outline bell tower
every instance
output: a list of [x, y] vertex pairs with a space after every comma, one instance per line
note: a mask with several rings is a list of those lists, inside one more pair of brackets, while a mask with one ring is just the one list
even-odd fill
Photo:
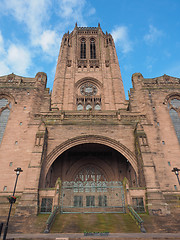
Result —
[[64, 34], [61, 45], [56, 70], [52, 95], [52, 108], [57, 108], [60, 110], [86, 110], [90, 109], [95, 110], [116, 110], [123, 107], [125, 101], [125, 97], [122, 79], [117, 56], [114, 42], [112, 37], [109, 33], [104, 34], [99, 23], [97, 27], [78, 27], [76, 23], [74, 30], [70, 33]]

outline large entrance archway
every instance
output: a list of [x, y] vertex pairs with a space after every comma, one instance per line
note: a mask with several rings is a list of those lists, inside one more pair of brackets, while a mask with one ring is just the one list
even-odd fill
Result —
[[[102, 174], [99, 175], [106, 181], [122, 181], [126, 177], [129, 181], [130, 186], [137, 186], [137, 180], [136, 173], [129, 161], [120, 153], [114, 149], [108, 146], [102, 144], [90, 143], [86, 143], [84, 144], [80, 144], [71, 148], [67, 150], [59, 156], [56, 159], [49, 168], [49, 169], [46, 175], [45, 182], [45, 188], [50, 188], [54, 187], [56, 182], [57, 178], [60, 178], [62, 182], [69, 181], [76, 181], [79, 175], [80, 179], [80, 173], [84, 175], [88, 168], [92, 170], [93, 169], [94, 173], [91, 173], [89, 177], [94, 178], [97, 182], [98, 178], [98, 172]], [[85, 181], [87, 177], [83, 176], [85, 177], [81, 177], [81, 181]]]
[[48, 189], [56, 188], [57, 179], [61, 179], [60, 197], [59, 202], [62, 212], [125, 212], [125, 201], [123, 184], [122, 183], [125, 178], [129, 180], [129, 186], [137, 186], [137, 179], [136, 172], [128, 159], [119, 152], [111, 147], [100, 143], [83, 143], [74, 146], [66, 150], [55, 159], [49, 168], [45, 176], [44, 187]]

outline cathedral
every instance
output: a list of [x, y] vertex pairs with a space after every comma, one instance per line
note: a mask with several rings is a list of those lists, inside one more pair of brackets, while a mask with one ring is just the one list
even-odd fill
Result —
[[12, 194], [16, 177], [15, 169], [20, 166], [23, 171], [19, 177], [15, 194], [17, 200], [13, 207], [16, 215], [20, 215], [52, 212], [55, 207], [59, 207], [61, 213], [126, 213], [128, 204], [138, 212], [146, 212], [153, 215], [166, 215], [172, 212], [172, 202], [180, 196], [180, 188], [178, 180], [178, 173], [171, 172], [175, 168], [180, 168], [180, 78], [165, 75], [154, 78], [144, 78], [141, 73], [133, 73], [132, 78], [132, 87], [129, 92], [129, 100], [125, 99], [124, 88], [114, 42], [111, 34], [103, 32], [99, 24], [95, 27], [80, 27], [76, 24], [73, 31], [64, 34], [60, 49], [52, 93], [46, 88], [47, 78], [46, 73], [38, 72], [34, 78], [28, 78], [12, 74], [0, 77], [0, 209], [0, 215], [4, 216], [8, 215], [9, 205], [7, 198]]

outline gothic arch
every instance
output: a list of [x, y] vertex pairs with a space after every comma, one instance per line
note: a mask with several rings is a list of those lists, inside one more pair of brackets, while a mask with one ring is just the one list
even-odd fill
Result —
[[81, 144], [94, 143], [105, 145], [117, 151], [123, 155], [130, 163], [135, 171], [137, 176], [138, 176], [138, 169], [137, 165], [136, 156], [125, 146], [117, 141], [107, 137], [98, 135], [85, 135], [83, 136], [78, 136], [74, 138], [68, 140], [55, 147], [48, 155], [45, 162], [44, 163], [44, 168], [43, 166], [44, 172], [43, 170], [44, 174], [43, 173], [44, 179], [50, 167], [57, 158], [59, 156], [64, 152], [69, 149], [73, 147]]
[[0, 90], [0, 99], [5, 98], [9, 100], [12, 104], [16, 103], [15, 99], [13, 95], [7, 92], [1, 92]]
[[12, 105], [13, 105], [15, 101], [13, 97], [9, 94], [3, 92], [2, 94], [0, 91], [0, 123], [1, 121], [0, 128], [0, 145], [3, 138], [4, 134], [8, 121], [10, 113], [12, 109]]
[[170, 117], [175, 131], [179, 142], [180, 144], [180, 132], [179, 128], [180, 122], [180, 94], [178, 93], [172, 93], [168, 95], [167, 95], [164, 101], [164, 104], [168, 105], [166, 107], [169, 112]]
[[173, 98], [178, 97], [176, 98], [180, 99], [180, 93], [174, 92], [169, 94], [165, 97], [163, 104], [164, 103], [165, 104], [167, 104], [169, 99], [173, 97]]
[[[70, 177], [71, 175], [71, 181], [73, 181], [75, 176], [80, 169], [81, 167], [81, 169], [87, 166], [88, 165], [94, 166], [94, 167], [99, 169], [101, 173], [102, 172], [103, 173], [106, 178], [106, 179], [110, 179], [110, 177], [114, 175], [114, 171], [113, 170], [107, 163], [100, 159], [98, 159], [98, 161], [94, 158], [95, 159], [91, 158], [91, 162], [87, 163], [86, 161], [84, 162], [86, 163], [82, 164], [83, 159], [78, 160], [80, 161], [74, 163], [71, 167], [67, 173]], [[103, 170], [106, 169], [106, 172]], [[87, 159], [84, 159], [85, 160]]]
[[101, 89], [103, 85], [102, 84], [98, 79], [91, 77], [87, 77], [83, 78], [79, 80], [75, 83], [75, 88], [78, 89], [83, 83], [88, 82], [94, 84]]

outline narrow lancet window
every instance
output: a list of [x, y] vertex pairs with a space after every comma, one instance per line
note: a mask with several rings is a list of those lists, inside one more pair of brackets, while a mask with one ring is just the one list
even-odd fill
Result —
[[179, 143], [180, 143], [180, 101], [179, 97], [175, 97], [170, 99], [169, 99], [168, 103], [169, 113], [172, 120], [172, 122], [174, 126], [175, 132], [176, 132]]
[[90, 41], [90, 53], [91, 59], [96, 59], [96, 50], [95, 41], [96, 40], [92, 39]]
[[1, 98], [0, 101], [0, 145], [4, 134], [4, 132], [6, 127], [10, 112], [11, 105], [9, 101], [5, 98]]
[[80, 58], [82, 59], [86, 59], [86, 42], [84, 38], [81, 40], [81, 47]]

